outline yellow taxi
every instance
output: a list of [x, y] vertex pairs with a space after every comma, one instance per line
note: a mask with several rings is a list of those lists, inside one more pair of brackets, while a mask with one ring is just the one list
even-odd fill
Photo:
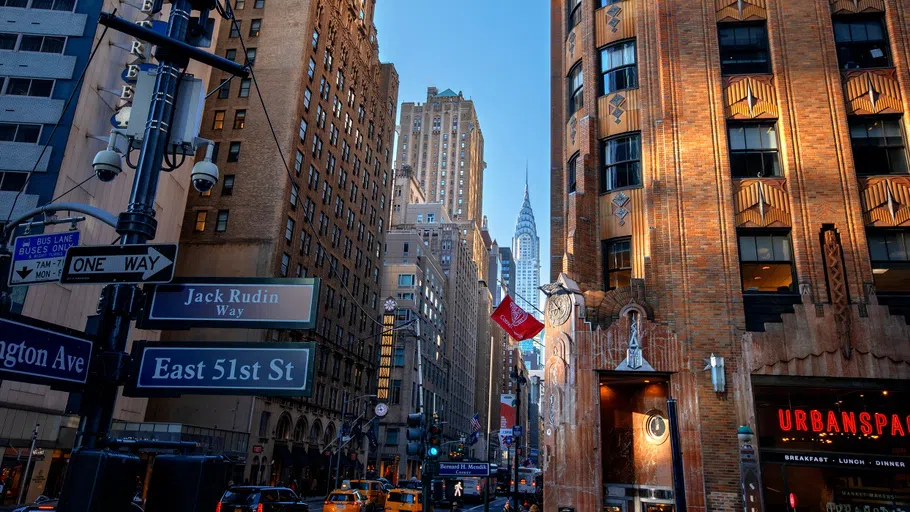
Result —
[[418, 491], [407, 489], [394, 489], [389, 492], [386, 502], [385, 512], [420, 512], [422, 509], [422, 493]]
[[385, 506], [386, 500], [386, 494], [384, 489], [382, 483], [376, 480], [351, 480], [346, 482], [349, 489], [357, 491], [368, 498], [368, 502], [372, 509], [381, 510]]
[[366, 512], [369, 510], [366, 496], [355, 490], [335, 490], [326, 497], [323, 508], [323, 512]]

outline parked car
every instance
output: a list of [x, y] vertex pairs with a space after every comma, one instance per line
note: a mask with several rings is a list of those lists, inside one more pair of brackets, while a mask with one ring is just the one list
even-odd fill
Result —
[[386, 501], [386, 490], [381, 482], [374, 480], [350, 480], [349, 485], [349, 489], [358, 491], [368, 499], [367, 512], [381, 511], [385, 505]]
[[367, 512], [368, 498], [355, 490], [335, 490], [326, 497], [323, 508], [323, 512]]
[[301, 500], [293, 490], [283, 487], [246, 486], [234, 486], [226, 490], [216, 508], [216, 512], [309, 512], [309, 506]]
[[420, 512], [422, 509], [422, 492], [406, 489], [389, 491], [386, 502], [385, 512]]
[[50, 500], [36, 501], [35, 503], [27, 505], [14, 509], [13, 508], [13, 512], [39, 512], [37, 511], [46, 512], [55, 511], [57, 507], [58, 500], [54, 499], [55, 500]]

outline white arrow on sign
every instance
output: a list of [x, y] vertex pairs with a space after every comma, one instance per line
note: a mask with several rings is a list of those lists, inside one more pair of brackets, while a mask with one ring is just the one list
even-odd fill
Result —
[[116, 255], [94, 256], [80, 256], [74, 257], [70, 265], [70, 273], [74, 275], [103, 274], [134, 272], [134, 273], [143, 272], [143, 279], [148, 279], [174, 263], [151, 246], [148, 254], [140, 255]]

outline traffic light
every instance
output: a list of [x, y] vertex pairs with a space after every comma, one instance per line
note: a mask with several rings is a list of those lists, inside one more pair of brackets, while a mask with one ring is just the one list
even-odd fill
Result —
[[441, 439], [441, 429], [437, 424], [433, 424], [429, 427], [429, 431], [427, 439], [428, 448], [427, 449], [427, 456], [433, 459], [438, 458], [440, 453]]
[[407, 454], [410, 456], [417, 456], [421, 455], [424, 437], [424, 430], [425, 424], [424, 415], [420, 413], [408, 414], [407, 425]]

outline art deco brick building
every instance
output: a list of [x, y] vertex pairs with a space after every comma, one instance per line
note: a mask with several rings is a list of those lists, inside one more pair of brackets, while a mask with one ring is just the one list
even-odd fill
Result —
[[552, 7], [552, 285], [546, 286], [546, 390], [541, 406], [545, 512], [568, 506], [580, 511], [758, 510], [815, 511], [907, 507], [910, 423], [910, 185], [906, 145], [910, 107], [910, 3], [906, 0], [553, 0]]
[[[151, 400], [147, 418], [250, 432], [250, 445], [235, 480], [262, 483], [316, 482], [321, 493], [333, 475], [335, 459], [324, 456], [342, 425], [342, 403], [351, 400], [346, 410], [361, 412], [365, 404], [352, 399], [376, 392], [381, 299], [381, 252], [390, 216], [392, 177], [392, 152], [399, 80], [393, 64], [380, 64], [373, 0], [321, 0], [317, 1], [235, 0], [239, 29], [222, 30], [215, 45], [218, 54], [233, 60], [254, 62], [256, 77], [286, 162], [282, 162], [252, 79], [233, 79], [206, 102], [202, 136], [217, 142], [221, 181], [209, 195], [190, 194], [184, 219], [178, 271], [180, 275], [227, 277], [319, 277], [322, 282], [316, 330], [306, 331], [200, 329], [166, 334], [167, 339], [196, 339], [262, 341], [317, 341], [313, 397], [285, 399], [197, 397]], [[359, 437], [342, 448], [341, 475], [364, 475], [369, 446]], [[213, 76], [215, 84], [227, 77]]]

